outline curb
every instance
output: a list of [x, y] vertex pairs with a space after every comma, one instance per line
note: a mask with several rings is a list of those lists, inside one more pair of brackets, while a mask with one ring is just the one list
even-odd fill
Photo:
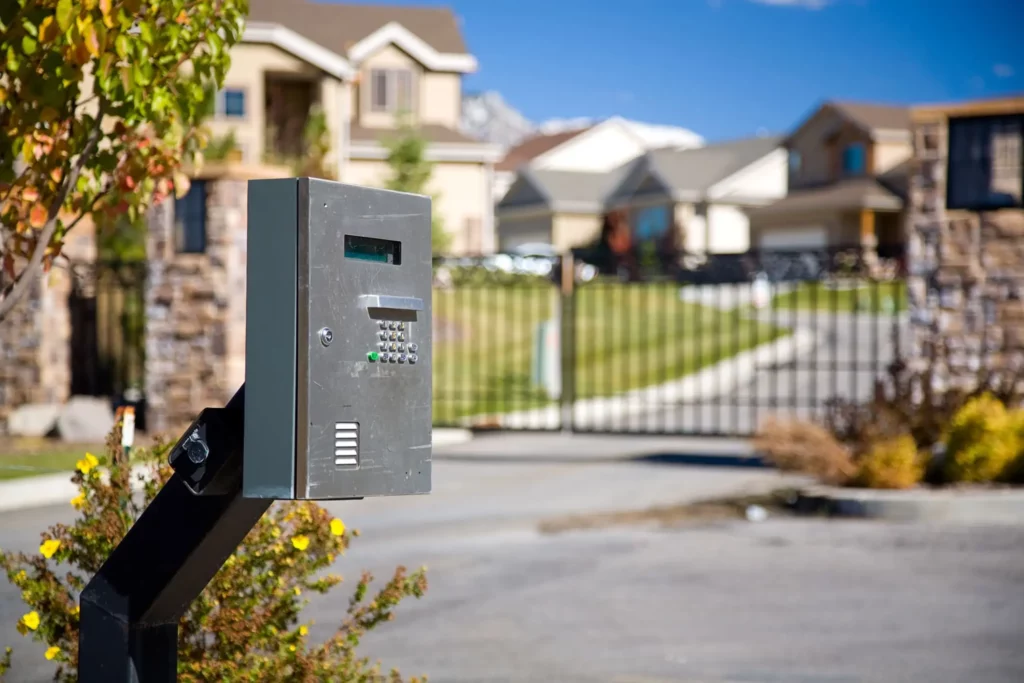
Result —
[[1012, 489], [985, 491], [916, 490], [903, 491], [851, 489], [817, 486], [802, 490], [798, 495], [797, 510], [803, 512], [823, 512], [836, 516], [875, 519], [903, 522], [918, 521], [933, 522], [1013, 524], [1024, 524], [1024, 490]]
[[[5, 512], [69, 504], [70, 500], [78, 494], [77, 486], [71, 482], [72, 471], [35, 476], [0, 481], [0, 513]], [[470, 430], [460, 429], [433, 429], [432, 443], [434, 448], [463, 444], [472, 440], [473, 434]], [[133, 478], [144, 470], [133, 471]], [[141, 488], [140, 482], [136, 488]]]

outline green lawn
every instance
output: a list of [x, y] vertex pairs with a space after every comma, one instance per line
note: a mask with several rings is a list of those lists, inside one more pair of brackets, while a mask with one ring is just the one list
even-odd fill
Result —
[[77, 461], [83, 457], [86, 451], [82, 449], [61, 448], [57, 450], [41, 450], [37, 452], [27, 451], [0, 446], [0, 480], [7, 480], [16, 478], [66, 472], [70, 473], [74, 468]]
[[[627, 284], [601, 282], [581, 286], [576, 295], [576, 395], [581, 398], [610, 395], [675, 379], [786, 333], [783, 329], [751, 321], [743, 310], [724, 312], [679, 300], [679, 286], [671, 283]], [[502, 287], [492, 285], [463, 287], [434, 293], [435, 338], [434, 347], [434, 412], [436, 424], [450, 424], [467, 415], [497, 414], [536, 407], [550, 402], [546, 395], [531, 384], [531, 367], [535, 331], [539, 323], [556, 318], [558, 292], [552, 285], [542, 282]]]
[[893, 313], [907, 311], [907, 297], [905, 281], [890, 282], [862, 283], [857, 287], [841, 288], [821, 283], [800, 283], [794, 291], [777, 295], [773, 300], [773, 307], [784, 310], [807, 310], [847, 312]]

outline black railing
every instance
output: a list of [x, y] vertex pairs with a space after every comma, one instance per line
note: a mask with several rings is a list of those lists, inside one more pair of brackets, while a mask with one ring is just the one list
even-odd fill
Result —
[[[585, 253], [563, 258], [529, 258], [501, 255], [475, 259], [439, 259], [435, 264], [434, 416], [436, 425], [536, 430], [565, 429], [588, 432], [750, 435], [766, 415], [821, 416], [831, 397], [869, 398], [876, 380], [899, 355], [907, 301], [901, 254], [884, 258], [855, 249], [792, 252], [764, 251], [732, 255], [681, 254], [669, 265], [660, 261], [647, 268], [585, 263]], [[573, 277], [561, 272], [571, 262]]]
[[145, 288], [147, 267], [145, 262], [100, 261], [95, 263], [72, 265], [72, 286], [68, 301], [71, 324], [71, 394], [110, 397], [115, 405], [132, 404], [138, 408], [137, 425], [144, 430], [145, 330]]

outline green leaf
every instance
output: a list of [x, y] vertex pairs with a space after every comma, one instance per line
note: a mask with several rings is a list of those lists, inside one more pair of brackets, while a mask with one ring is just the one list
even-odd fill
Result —
[[23, 52], [27, 55], [31, 55], [35, 53], [38, 46], [37, 40], [27, 34], [22, 37], [21, 45]]
[[142, 42], [147, 45], [152, 45], [154, 39], [152, 25], [148, 22], [140, 22], [140, 31]]
[[62, 31], [66, 31], [71, 25], [73, 18], [73, 9], [71, 0], [58, 0], [56, 11], [56, 16], [58, 24]]
[[126, 58], [128, 55], [130, 47], [127, 36], [123, 34], [118, 34], [115, 40], [115, 50], [118, 57], [122, 59]]
[[8, 71], [17, 71], [20, 67], [20, 60], [18, 59], [18, 55], [13, 46], [8, 46], [6, 65]]

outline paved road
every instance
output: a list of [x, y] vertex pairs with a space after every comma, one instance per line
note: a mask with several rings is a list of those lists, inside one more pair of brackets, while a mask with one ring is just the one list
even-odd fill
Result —
[[781, 326], [802, 328], [816, 333], [819, 341], [811, 350], [790, 361], [761, 365], [752, 379], [733, 389], [720, 390], [721, 385], [712, 380], [706, 387], [706, 395], [684, 404], [660, 400], [657, 392], [617, 416], [598, 420], [588, 415], [583, 419], [598, 430], [705, 434], [750, 434], [767, 415], [778, 414], [807, 418], [822, 414], [825, 401], [832, 397], [867, 399], [872, 395], [874, 383], [895, 357], [894, 328], [898, 324], [900, 345], [904, 347], [910, 330], [907, 322], [888, 315], [880, 315], [802, 311], [776, 311], [759, 316], [766, 322]]
[[[1024, 681], [1024, 528], [936, 527], [777, 519], [760, 524], [718, 523], [669, 530], [617, 529], [548, 536], [536, 532], [537, 520], [565, 513], [642, 507], [779, 484], [778, 475], [755, 468], [729, 469], [613, 461], [619, 451], [666, 452], [673, 444], [662, 440], [605, 441], [525, 436], [495, 438], [448, 450], [435, 468], [436, 494], [426, 497], [330, 504], [335, 511], [364, 532], [336, 569], [352, 577], [365, 567], [383, 575], [399, 563], [430, 568], [431, 587], [425, 599], [402, 607], [397, 619], [366, 640], [366, 653], [411, 674], [426, 673], [436, 682], [475, 683], [554, 681], [565, 683], [765, 682], [944, 681], [1000, 682]], [[23, 610], [17, 592], [0, 584], [0, 643], [17, 644], [15, 683], [49, 680], [47, 662], [12, 629]], [[34, 549], [42, 525], [72, 518], [69, 507], [5, 515], [0, 531], [0, 547]], [[343, 614], [345, 595], [341, 593], [307, 611], [320, 635]]]

